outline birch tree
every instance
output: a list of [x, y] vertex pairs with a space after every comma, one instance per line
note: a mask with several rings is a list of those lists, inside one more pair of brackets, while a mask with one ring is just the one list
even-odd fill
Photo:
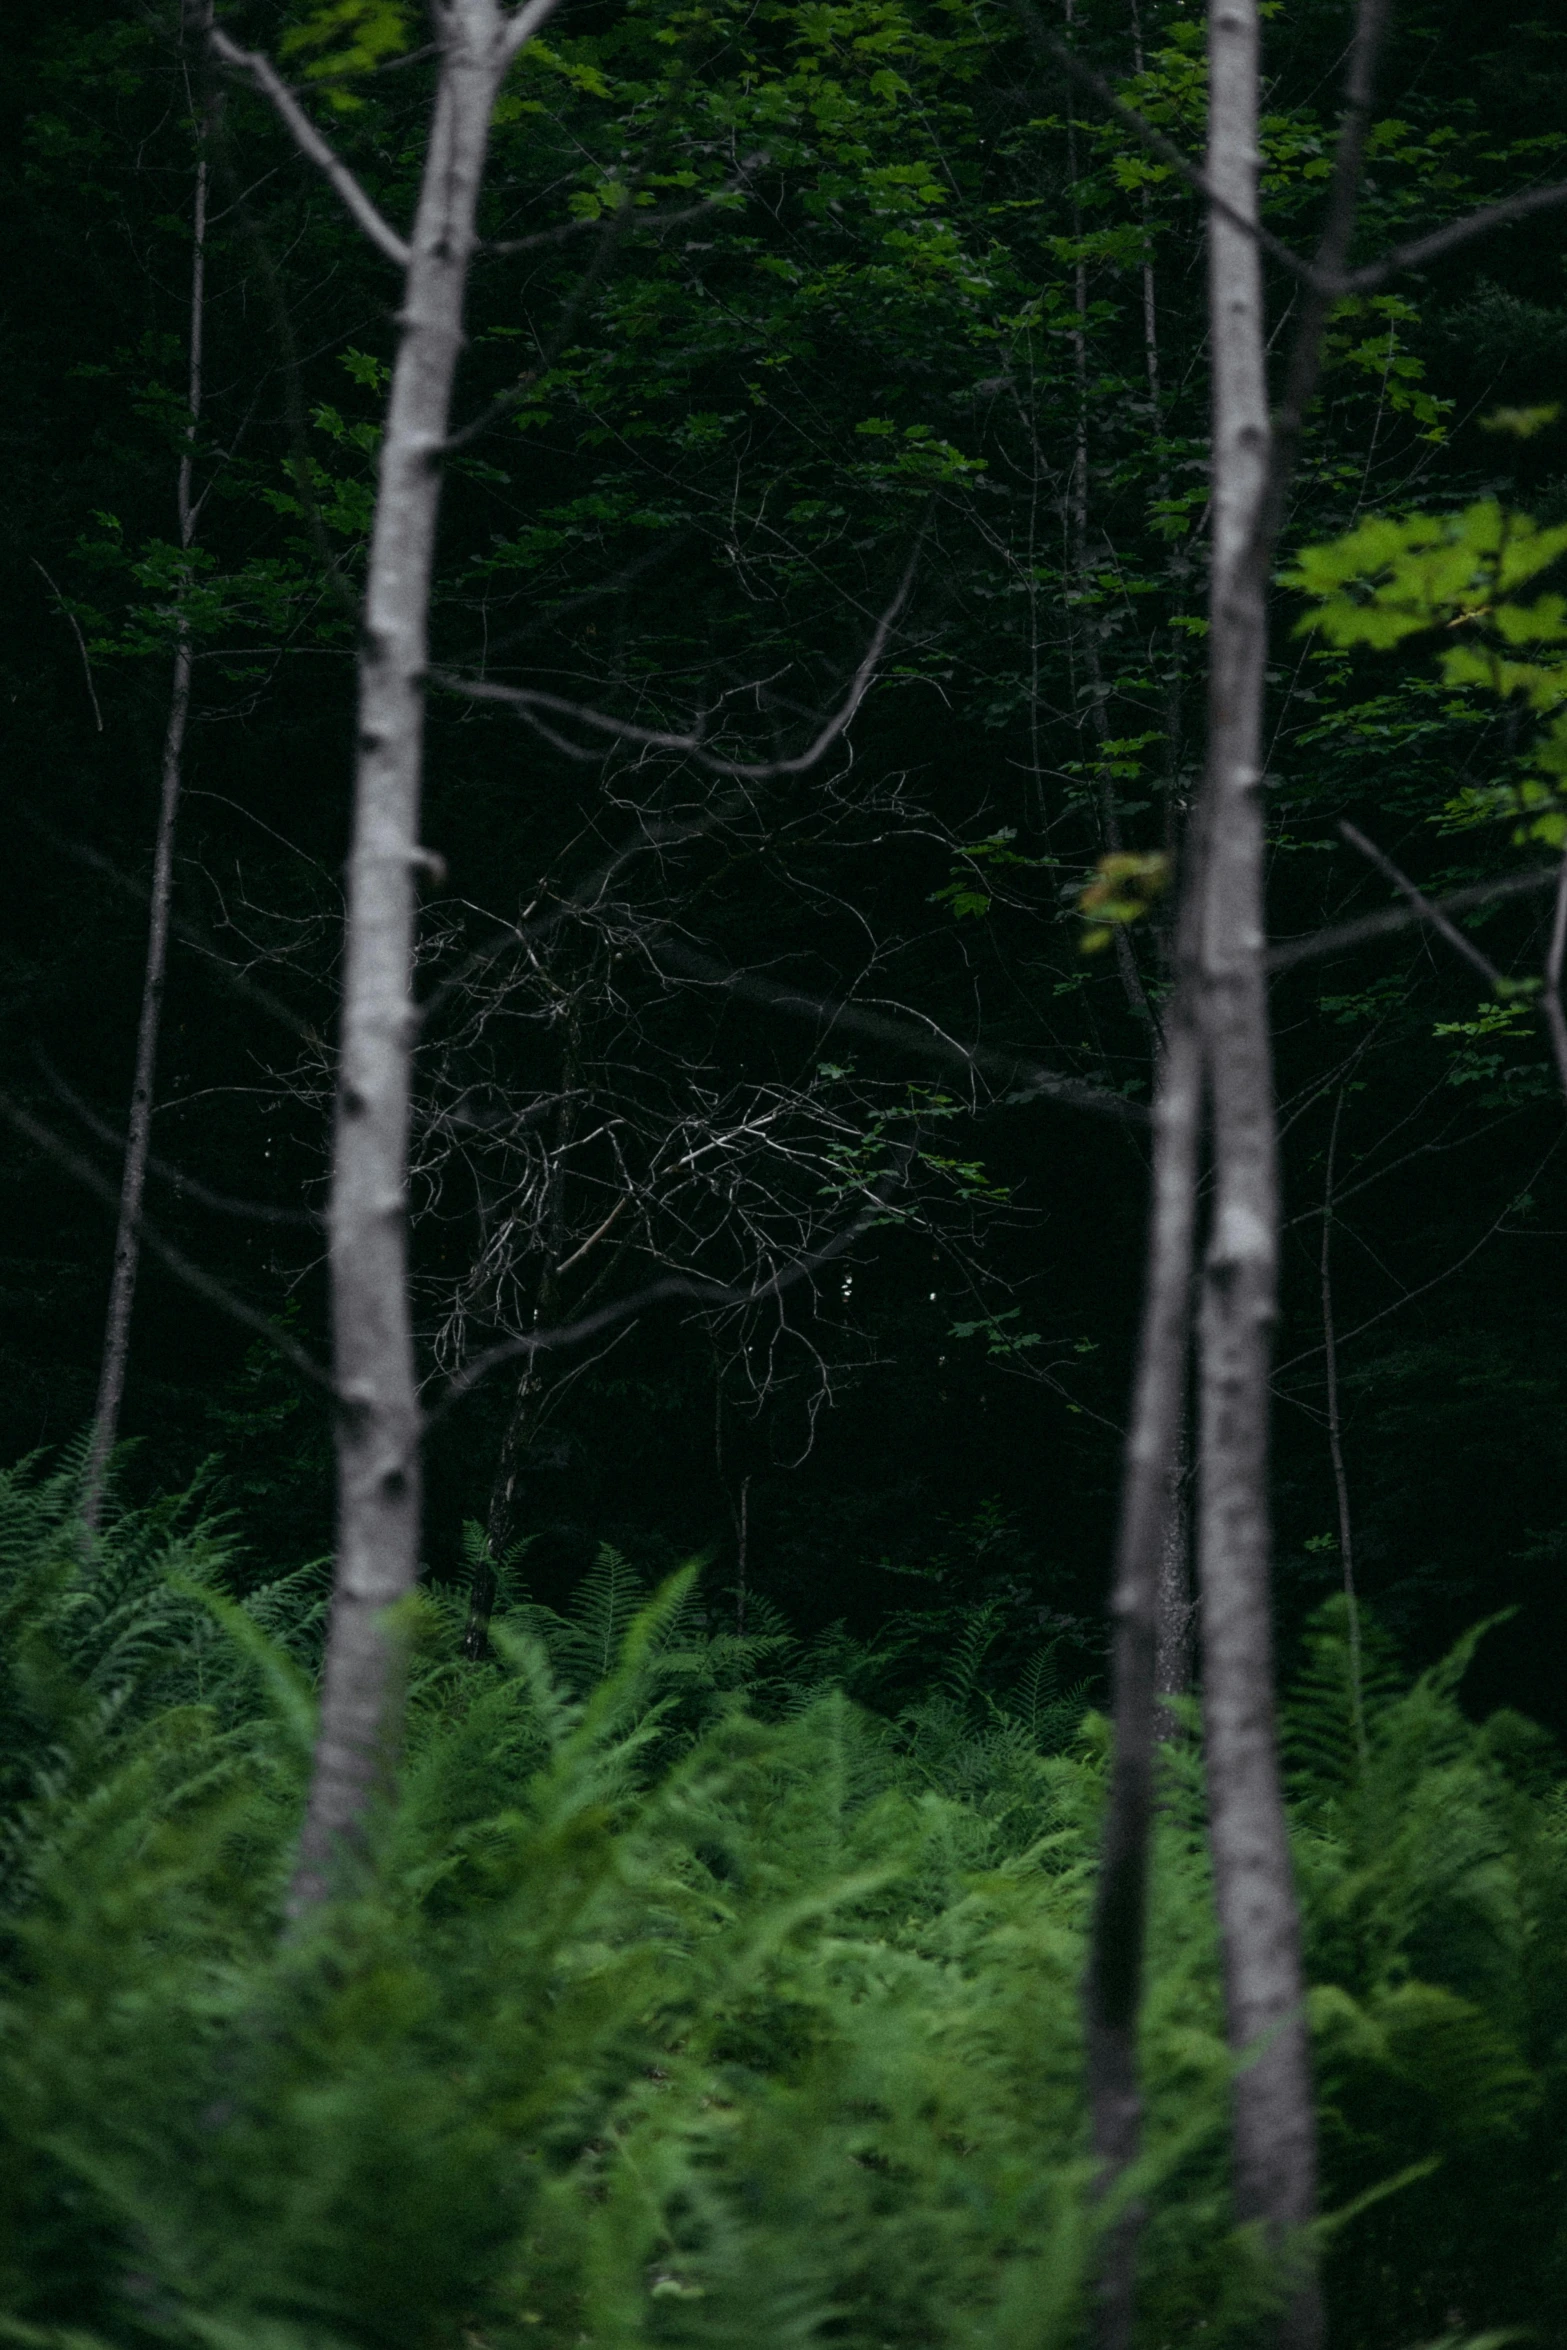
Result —
[[[1268, 1444], [1270, 1348], [1278, 1281], [1278, 1174], [1265, 963], [1263, 753], [1271, 443], [1262, 262], [1257, 236], [1260, 25], [1256, 0], [1216, 0], [1210, 15], [1209, 254], [1213, 405], [1208, 769], [1198, 874], [1198, 997], [1212, 1121], [1214, 1199], [1200, 1286], [1199, 1560], [1210, 1833], [1230, 2041], [1240, 2064], [1233, 2091], [1235, 2197], [1240, 2218], [1263, 2222], [1276, 2244], [1315, 2215], [1316, 2156], [1300, 1937], [1277, 1756], [1271, 1633]], [[1294, 2293], [1283, 2337], [1305, 2347], [1321, 2334], [1315, 2287], [1308, 2279]]]
[[[358, 1847], [391, 1768], [400, 1708], [395, 1631], [387, 1614], [416, 1582], [421, 1513], [420, 1424], [408, 1266], [408, 1196], [414, 1051], [422, 1020], [414, 1000], [416, 875], [440, 864], [419, 842], [429, 619], [443, 454], [453, 445], [452, 404], [493, 107], [506, 71], [557, 1], [435, 0], [435, 89], [415, 223], [407, 241], [385, 219], [267, 58], [213, 31], [216, 56], [267, 97], [304, 155], [322, 172], [367, 238], [401, 273], [398, 338], [380, 447], [358, 666], [358, 725], [328, 1223], [338, 1491], [337, 1562], [312, 1779], [289, 1906], [296, 1919], [330, 1896]], [[741, 763], [717, 756], [705, 738], [631, 725], [549, 694], [442, 675], [441, 683], [470, 696], [581, 724], [611, 739], [691, 759], [699, 769], [744, 786], [812, 772], [848, 727], [873, 679], [907, 595], [912, 568], [876, 626], [843, 701], [796, 757]], [[758, 1294], [781, 1289], [848, 1247], [881, 1215], [909, 1151], [896, 1148], [885, 1171], [866, 1175], [860, 1212], [813, 1256], [765, 1273]], [[748, 1303], [753, 1285], [679, 1275], [651, 1285], [634, 1304], [690, 1295], [722, 1306]], [[451, 1393], [465, 1393], [487, 1366], [527, 1357], [558, 1334], [529, 1332], [502, 1343], [452, 1381]], [[476, 1610], [471, 1645], [483, 1642], [483, 1606]]]
[[386, 1612], [411, 1591], [417, 1575], [421, 1509], [420, 1428], [407, 1281], [407, 1166], [411, 1067], [417, 1017], [412, 995], [416, 879], [432, 861], [419, 841], [428, 617], [441, 482], [492, 111], [505, 73], [556, 0], [532, 0], [515, 12], [492, 0], [434, 0], [435, 88], [415, 220], [406, 241], [384, 218], [266, 59], [213, 30], [215, 54], [266, 94], [305, 156], [323, 172], [365, 235], [400, 273], [399, 331], [379, 460], [376, 505], [364, 596], [329, 1227], [329, 1253], [338, 1482], [337, 1563], [314, 1764], [289, 1907], [296, 1918], [330, 1895], [389, 1770], [397, 1723], [397, 1646]]
[[[1256, 0], [1211, 0], [1208, 28], [1208, 309], [1212, 382], [1208, 730], [1206, 768], [1184, 849], [1174, 995], [1157, 1095], [1150, 1255], [1115, 1591], [1116, 1755], [1086, 1995], [1096, 2150], [1114, 2176], [1138, 2144], [1136, 2031], [1152, 1784], [1162, 1508], [1176, 1468], [1197, 1234], [1198, 1139], [1205, 1102], [1211, 1129], [1213, 1192], [1198, 1284], [1198, 1554], [1209, 1824], [1229, 2038], [1234, 2057], [1233, 2154], [1236, 2210], [1293, 2269], [1278, 2338], [1297, 2350], [1321, 2340], [1322, 2308], [1305, 2233], [1316, 2211], [1316, 2146], [1301, 1944], [1279, 1770], [1272, 1653], [1268, 1479], [1270, 1340], [1277, 1311], [1279, 1191], [1267, 992], [1263, 809], [1268, 577], [1284, 486], [1315, 381], [1330, 302], [1349, 252], [1384, 4], [1362, 0], [1351, 47], [1343, 122], [1323, 233], [1292, 355], [1277, 434], [1270, 405], [1259, 183], [1260, 12]], [[1102, 2276], [1101, 2337], [1118, 2345], [1131, 2338], [1136, 2215], [1115, 2231]]]
[[[1201, 195], [1207, 211], [1211, 434], [1208, 736], [1205, 768], [1184, 845], [1172, 991], [1156, 1093], [1149, 1256], [1113, 1599], [1115, 1751], [1085, 1997], [1094, 2139], [1107, 2184], [1130, 2162], [1139, 2141], [1136, 2038], [1152, 1785], [1162, 1507], [1176, 1468], [1193, 1274], [1198, 1274], [1198, 1535], [1204, 1727], [1211, 1843], [1233, 2084], [1235, 2206], [1286, 2266], [1279, 2338], [1293, 2350], [1314, 2350], [1323, 2326], [1308, 2232], [1316, 2207], [1316, 2149], [1300, 1934], [1280, 1782], [1271, 1636], [1268, 1459], [1271, 1332], [1277, 1314], [1279, 1182], [1267, 993], [1263, 806], [1268, 583], [1276, 540], [1334, 305], [1511, 220], [1567, 203], [1561, 182], [1484, 207], [1355, 269], [1349, 267], [1377, 65], [1391, 0], [1358, 0], [1347, 57], [1343, 110], [1321, 234], [1309, 261], [1270, 235], [1259, 212], [1260, 7], [1257, 0], [1209, 0], [1209, 137], [1203, 171], [1054, 40], [1044, 44]], [[1100, 2338], [1129, 2341], [1134, 2307], [1135, 2210], [1112, 2231], [1101, 2277]], [[1276, 409], [1269, 400], [1263, 254], [1283, 264], [1297, 280], [1297, 315]], [[1198, 1144], [1204, 1114], [1211, 1135], [1212, 1193], [1199, 1269]], [[1563, 917], [1547, 957], [1545, 1024], [1554, 1045]]]

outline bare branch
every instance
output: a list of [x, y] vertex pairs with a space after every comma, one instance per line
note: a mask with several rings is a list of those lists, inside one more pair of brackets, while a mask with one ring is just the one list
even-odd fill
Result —
[[[336, 1399], [337, 1393], [331, 1374], [271, 1319], [248, 1304], [165, 1239], [148, 1222], [144, 1215], [137, 1215], [139, 1243], [187, 1288], [256, 1336], [261, 1337], [312, 1386]], [[119, 1206], [119, 1190], [94, 1165], [5, 1094], [0, 1092], [0, 1117], [74, 1177], [88, 1192], [112, 1208]]]
[[[243, 49], [215, 26], [208, 35], [215, 55], [230, 68], [247, 76], [270, 102], [304, 156], [323, 174], [368, 240], [399, 268], [407, 268], [411, 249], [383, 217], [365, 190], [310, 120], [268, 59], [260, 53]], [[540, 7], [542, 0], [532, 0], [532, 9]]]
[[1336, 290], [1347, 293], [1374, 289], [1399, 272], [1420, 266], [1495, 228], [1546, 210], [1567, 206], [1567, 182], [1527, 190], [1512, 198], [1503, 199], [1394, 250], [1378, 260], [1346, 274]]
[[[674, 211], [632, 208], [627, 225], [660, 233], [697, 221], [722, 208], [725, 198], [742, 190], [751, 170], [765, 157], [747, 157], [736, 177], [710, 196]], [[568, 242], [584, 234], [603, 233], [607, 221], [601, 216], [589, 219], [576, 219], [522, 238], [484, 243], [479, 249], [484, 258], [509, 257]], [[537, 379], [537, 369], [526, 380], [529, 385]], [[626, 207], [622, 205], [613, 217], [617, 220]]]
[[[1041, 24], [1028, 0], [1013, 0], [1017, 13], [1031, 44], [1058, 64], [1072, 80], [1090, 93], [1230, 225], [1254, 237], [1262, 250], [1305, 285], [1330, 298], [1373, 290], [1404, 270], [1417, 268], [1496, 228], [1567, 204], [1567, 182], [1538, 187], [1496, 202], [1390, 251], [1376, 261], [1350, 271], [1326, 264], [1322, 255], [1307, 260], [1259, 224], [1248, 221], [1213, 190], [1202, 170], [1184, 151], [1114, 90], [1113, 85]], [[1377, 23], [1365, 51], [1369, 64], [1382, 31]]]
[[1344, 101], [1324, 219], [1314, 260], [1316, 278], [1302, 300], [1275, 420], [1269, 459], [1270, 481], [1262, 519], [1270, 544], [1278, 534], [1306, 420], [1322, 367], [1328, 321], [1343, 284], [1343, 275], [1355, 229], [1371, 120], [1377, 64], [1393, 0], [1359, 0], [1346, 75]]
[[71, 628], [80, 653], [88, 692], [94, 712], [97, 731], [103, 733], [104, 725], [93, 678], [87, 646], [79, 624], [54, 580], [37, 558], [32, 556], [33, 567], [39, 571], [54, 595], [60, 610]]
[[649, 821], [644, 818], [634, 833], [565, 897], [557, 901], [546, 915], [503, 926], [444, 977], [416, 1009], [421, 1029], [430, 1026], [438, 1010], [471, 982], [487, 963], [514, 947], [529, 950], [541, 946], [572, 917], [596, 912], [614, 881], [634, 859], [705, 837], [747, 805], [745, 795], [738, 792], [723, 797], [693, 817]]
[[555, 12], [560, 0], [526, 0], [526, 4], [508, 21], [502, 37], [503, 50], [508, 58], [514, 58], [539, 28]]
[[742, 1287], [687, 1274], [664, 1277], [571, 1323], [513, 1337], [482, 1352], [449, 1381], [441, 1399], [423, 1422], [427, 1431], [438, 1423], [494, 1369], [513, 1361], [580, 1344], [604, 1330], [639, 1316], [652, 1306], [675, 1299], [690, 1299], [708, 1308], [743, 1308], [790, 1290], [825, 1265], [843, 1256], [864, 1234], [888, 1217], [891, 1194], [905, 1181], [910, 1151], [903, 1153], [904, 1168], [876, 1186], [866, 1207], [831, 1241], [762, 1280]]
[[894, 627], [907, 602], [920, 552], [917, 545], [894, 597], [879, 618], [869, 644], [839, 708], [802, 752], [788, 759], [760, 762], [738, 762], [717, 757], [704, 749], [701, 731], [681, 735], [637, 725], [542, 690], [507, 686], [484, 680], [466, 680], [446, 671], [431, 671], [431, 681], [472, 699], [489, 700], [513, 707], [564, 753], [585, 760], [599, 754], [574, 745], [541, 724], [533, 714], [542, 710], [622, 742], [686, 755], [707, 772], [741, 781], [758, 782], [809, 772], [849, 727], [874, 679]]
[[[148, 1169], [170, 1185], [178, 1194], [215, 1213], [248, 1221], [321, 1229], [325, 1218], [309, 1211], [238, 1199], [226, 1194], [215, 1192], [177, 1166], [148, 1151], [146, 1162]], [[88, 1130], [117, 1151], [125, 1148], [126, 1136], [94, 1111], [53, 1065], [41, 1049], [35, 1048], [34, 1057], [52, 1089]]]
[[1477, 946], [1455, 925], [1435, 902], [1427, 898], [1390, 859], [1353, 825], [1346, 820], [1339, 824], [1340, 834], [1364, 856], [1404, 895], [1421, 919], [1433, 926], [1461, 956], [1477, 969], [1493, 988], [1500, 990], [1503, 985], [1502, 975]]
[[[1481, 1236], [1471, 1247], [1445, 1268], [1375, 1312], [1347, 1332], [1339, 1333], [1336, 1342], [1340, 1348], [1461, 1272], [1498, 1233], [1520, 1197], [1533, 1191], [1550, 1160], [1560, 1149], [1564, 1138], [1559, 1135]], [[1303, 1350], [1276, 1368], [1271, 1377], [1277, 1393], [1288, 1394], [1279, 1384], [1287, 1373], [1321, 1356], [1325, 1350], [1321, 1343]]]
[[605, 1237], [629, 1203], [629, 1195], [622, 1195], [594, 1231], [567, 1257], [554, 1270], [557, 1279], [583, 1259], [598, 1242]]
[[[171, 916], [171, 932], [202, 955], [233, 990], [314, 1049], [320, 1047], [320, 1032], [267, 990], [236, 968], [202, 925]], [[107, 856], [83, 843], [72, 840], [24, 804], [16, 812], [53, 849], [101, 875], [117, 890], [145, 907], [151, 894], [147, 887], [119, 869]]]
[[1269, 948], [1265, 961], [1271, 974], [1286, 971], [1310, 961], [1325, 959], [1429, 921], [1428, 907], [1438, 913], [1454, 914], [1519, 896], [1535, 894], [1558, 885], [1558, 869], [1542, 868], [1503, 877], [1430, 900], [1421, 896], [1418, 903], [1405, 908], [1390, 908], [1300, 937], [1277, 942]]
[[951, 1068], [991, 1075], [1013, 1088], [1014, 1098], [1041, 1098], [1144, 1125], [1150, 1116], [1146, 1106], [1083, 1081], [1055, 1073], [1029, 1059], [983, 1047], [969, 1048], [933, 1027], [925, 1031], [910, 1022], [729, 969], [667, 937], [649, 950], [657, 959], [692, 977], [774, 1010], [816, 1021], [826, 1030], [841, 1028]]

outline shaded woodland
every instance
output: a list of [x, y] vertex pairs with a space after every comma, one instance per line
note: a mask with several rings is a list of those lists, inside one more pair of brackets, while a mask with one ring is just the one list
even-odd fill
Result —
[[16, 869], [5, 955], [0, 1570], [4, 1585], [3, 2324], [31, 2344], [1046, 2345], [1562, 2339], [1564, 1786], [1567, 778], [1567, 32], [1540, 9], [1335, 0], [900, 0], [171, 6], [75, 0], [10, 27], [5, 105], [4, 699]]

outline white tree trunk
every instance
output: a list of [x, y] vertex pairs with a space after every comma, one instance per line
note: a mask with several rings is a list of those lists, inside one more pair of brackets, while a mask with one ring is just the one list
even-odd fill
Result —
[[[1209, 182], [1231, 213], [1209, 211], [1210, 317], [1213, 387], [1209, 739], [1199, 955], [1201, 1016], [1211, 1104], [1215, 1192], [1200, 1304], [1199, 1565], [1202, 1609], [1203, 1693], [1212, 1847], [1230, 2042], [1240, 2064], [1234, 2083], [1234, 2177], [1239, 2216], [1261, 2223], [1280, 2250], [1315, 2216], [1315, 2138], [1299, 1927], [1278, 1765], [1269, 1592], [1268, 1438], [1270, 1351], [1277, 1292], [1278, 1172], [1264, 960], [1262, 750], [1271, 439], [1266, 376], [1262, 267], [1257, 240], [1234, 222], [1257, 218], [1259, 57], [1258, 0], [1211, 0]], [[1284, 2338], [1303, 2349], [1321, 2338], [1315, 2283], [1303, 2269], [1285, 2319]]]
[[446, 0], [434, 10], [441, 62], [418, 208], [407, 264], [369, 559], [359, 676], [358, 741], [330, 1219], [333, 1353], [339, 1395], [337, 1568], [312, 1783], [289, 1905], [296, 1917], [329, 1894], [358, 1844], [394, 1761], [400, 1706], [398, 1655], [385, 1612], [414, 1587], [421, 1518], [420, 1430], [407, 1285], [406, 1183], [411, 1062], [416, 1023], [412, 978], [428, 618], [441, 477], [493, 100], [518, 41], [516, 23], [492, 0]]

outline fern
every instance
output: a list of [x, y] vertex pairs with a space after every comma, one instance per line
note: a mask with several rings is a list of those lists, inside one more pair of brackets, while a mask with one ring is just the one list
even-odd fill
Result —
[[[81, 1536], [68, 1477], [0, 1479], [0, 1605], [6, 1609], [8, 1913], [0, 1958], [0, 2311], [9, 2338], [52, 2350], [525, 2350], [1077, 2350], [1097, 2229], [1082, 2105], [1078, 1993], [1108, 1741], [1046, 1652], [999, 1690], [982, 1620], [943, 1677], [880, 1718], [847, 1692], [877, 1652], [844, 1636], [803, 1650], [774, 1618], [744, 1642], [706, 1620], [690, 1569], [653, 1593], [612, 1553], [564, 1611], [531, 1602], [513, 1570], [484, 1666], [461, 1659], [462, 1599], [436, 1585], [411, 1603], [407, 1760], [362, 1896], [302, 1941], [277, 1934], [310, 1745], [319, 1568], [228, 1597], [226, 1537], [189, 1501]], [[1389, 2350], [1448, 2331], [1555, 2320], [1563, 2267], [1567, 1804], [1528, 1725], [1467, 1722], [1456, 1693], [1471, 1646], [1407, 1685], [1369, 1630], [1365, 1754], [1349, 1730], [1342, 1620], [1323, 1612], [1288, 1719], [1329, 2201], [1359, 2214], [1329, 2236], [1335, 2350]], [[1196, 1746], [1167, 1752], [1148, 1941], [1142, 2341], [1243, 2350], [1265, 2322], [1274, 2280], [1228, 2206], [1228, 2088]]]

